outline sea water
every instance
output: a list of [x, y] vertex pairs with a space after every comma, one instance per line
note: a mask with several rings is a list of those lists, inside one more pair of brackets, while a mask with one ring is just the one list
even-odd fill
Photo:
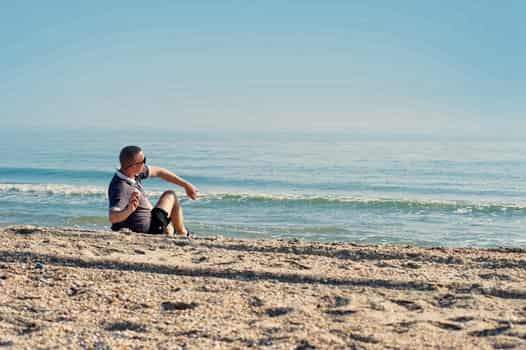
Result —
[[145, 181], [145, 187], [153, 204], [164, 190], [175, 188], [182, 202], [188, 227], [199, 235], [221, 235], [234, 237], [298, 239], [337, 242], [414, 244], [422, 246], [526, 247], [526, 143], [502, 141], [433, 140], [411, 137], [383, 138], [332, 132], [245, 132], [193, 131], [189, 132], [105, 130], [3, 130], [0, 135], [0, 225], [25, 224], [103, 230], [109, 230], [107, 187], [118, 165], [118, 154], [122, 146], [135, 143], [143, 148], [149, 164], [165, 167], [197, 186], [200, 191], [199, 201], [188, 200], [181, 188], [154, 178]]

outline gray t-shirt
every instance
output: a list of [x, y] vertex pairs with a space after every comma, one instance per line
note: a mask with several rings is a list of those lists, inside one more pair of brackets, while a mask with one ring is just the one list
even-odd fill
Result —
[[122, 210], [128, 205], [130, 197], [135, 190], [139, 190], [139, 206], [125, 221], [111, 225], [111, 229], [116, 231], [122, 228], [128, 228], [133, 231], [147, 233], [149, 229], [151, 218], [151, 211], [153, 207], [149, 201], [142, 185], [142, 180], [149, 178], [149, 168], [145, 165], [145, 170], [133, 179], [127, 177], [119, 171], [116, 172], [111, 181], [108, 189], [109, 209]]

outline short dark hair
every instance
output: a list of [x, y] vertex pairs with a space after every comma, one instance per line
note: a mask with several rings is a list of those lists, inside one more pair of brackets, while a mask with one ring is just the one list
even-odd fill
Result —
[[124, 168], [130, 165], [134, 162], [135, 158], [136, 155], [140, 153], [142, 150], [139, 146], [130, 145], [132, 146], [127, 146], [121, 149], [119, 157], [121, 168]]

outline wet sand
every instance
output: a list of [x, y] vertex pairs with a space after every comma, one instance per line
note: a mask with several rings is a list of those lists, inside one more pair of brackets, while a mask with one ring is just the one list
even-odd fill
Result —
[[327, 244], [298, 241], [228, 239], [220, 237], [200, 238], [190, 241], [126, 233], [94, 232], [19, 226], [0, 229], [0, 349], [70, 348], [109, 349], [143, 348], [152, 349], [420, 349], [526, 349], [526, 251], [519, 249], [465, 249], [421, 248], [410, 246], [367, 246], [341, 243]]

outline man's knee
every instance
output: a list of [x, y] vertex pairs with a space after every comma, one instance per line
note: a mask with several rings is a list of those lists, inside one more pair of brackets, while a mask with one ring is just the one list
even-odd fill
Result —
[[166, 190], [168, 191], [163, 192], [162, 197], [167, 199], [169, 198], [172, 204], [172, 208], [174, 209], [179, 207], [180, 205], [176, 194], [175, 191], [171, 190]]
[[175, 191], [171, 190], [166, 190], [168, 191], [164, 191], [162, 195], [165, 196], [171, 196], [176, 197], [176, 195]]
[[171, 190], [167, 190], [166, 192], [165, 190], [161, 196], [163, 198], [169, 198], [173, 200], [177, 201], [177, 196], [175, 192], [176, 191]]

